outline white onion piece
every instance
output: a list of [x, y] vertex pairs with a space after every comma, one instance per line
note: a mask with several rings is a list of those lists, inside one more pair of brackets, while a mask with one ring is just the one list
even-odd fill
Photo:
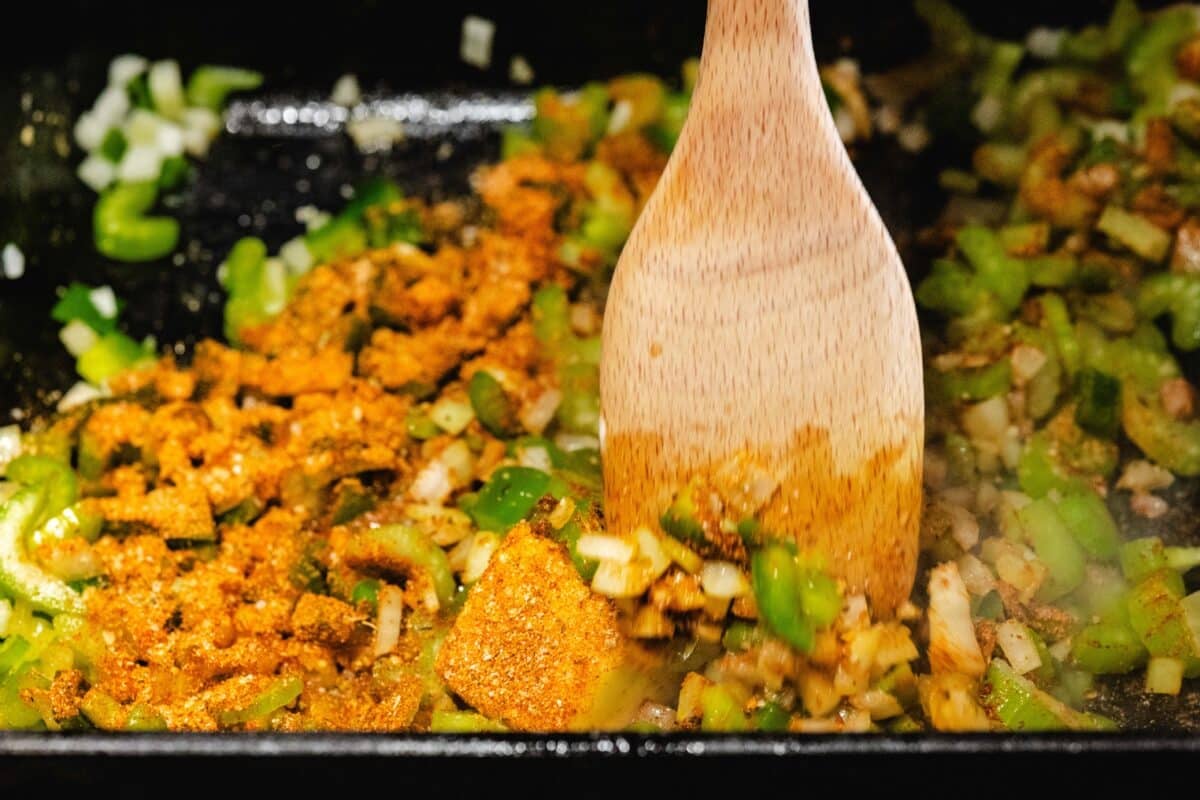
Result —
[[80, 164], [77, 170], [77, 175], [83, 183], [95, 192], [100, 193], [116, 180], [116, 165], [104, 157], [97, 154], [86, 157]]
[[71, 320], [60, 330], [59, 339], [67, 350], [73, 357], [78, 358], [95, 344], [98, 340], [98, 335], [89, 325], [79, 320]]
[[88, 295], [89, 301], [102, 318], [111, 320], [116, 318], [118, 311], [118, 304], [116, 296], [111, 286], [105, 285], [92, 289]]
[[518, 461], [519, 465], [523, 467], [528, 467], [549, 473], [553, 468], [553, 464], [549, 452], [546, 447], [538, 446], [528, 446], [520, 449]]
[[21, 453], [21, 434], [20, 429], [16, 424], [0, 427], [0, 473], [4, 467]]
[[524, 428], [531, 433], [538, 435], [549, 425], [562, 399], [562, 392], [554, 387], [543, 391], [531, 402], [524, 405], [518, 415], [519, 420]]
[[207, 108], [196, 107], [187, 109], [183, 112], [182, 121], [183, 140], [185, 151], [196, 158], [202, 158], [206, 156], [211, 142], [219, 134], [222, 124], [221, 117], [215, 112]]
[[110, 63], [108, 73], [108, 81], [110, 86], [124, 90], [131, 81], [146, 71], [149, 62], [143, 57], [132, 54], [125, 54], [115, 57]]
[[101, 92], [94, 104], [91, 112], [95, 119], [104, 126], [105, 130], [119, 125], [130, 111], [131, 105], [128, 95], [124, 88], [108, 87]]
[[90, 153], [98, 148], [104, 139], [109, 127], [90, 112], [83, 112], [76, 122], [73, 133], [77, 144], [84, 150]]
[[12, 613], [12, 604], [6, 599], [0, 599], [0, 636], [7, 636]]
[[495, 23], [488, 19], [473, 15], [469, 15], [463, 18], [461, 33], [460, 50], [460, 58], [465, 62], [481, 69], [487, 69], [491, 64], [492, 44], [496, 28]]
[[462, 576], [463, 583], [473, 583], [479, 579], [486, 570], [492, 557], [500, 545], [500, 537], [497, 533], [486, 531], [480, 531], [473, 536], [466, 555], [466, 561]]
[[181, 74], [178, 62], [171, 60], [157, 61], [150, 67], [148, 75], [148, 86], [155, 108], [163, 115], [172, 119], [180, 119], [186, 106]]
[[138, 145], [128, 149], [117, 168], [117, 176], [119, 180], [127, 182], [142, 182], [156, 180], [161, 173], [163, 159], [161, 154], [155, 147]]
[[986, 668], [986, 663], [976, 638], [971, 612], [969, 595], [955, 562], [947, 562], [937, 566], [931, 571], [928, 585], [929, 597], [928, 615], [930, 636], [929, 656], [932, 672], [959, 672], [976, 677], [982, 676]]
[[330, 99], [334, 104], [348, 108], [355, 106], [362, 101], [362, 92], [357, 77], [353, 74], [344, 74], [337, 80], [332, 90]]
[[282, 245], [279, 252], [279, 257], [292, 275], [301, 275], [310, 271], [314, 263], [312, 254], [304, 238], [300, 236], [292, 239]]
[[65, 412], [105, 396], [105, 392], [99, 388], [83, 381], [78, 381], [67, 390], [57, 404], [56, 409], [60, 412]]
[[397, 587], [386, 584], [380, 587], [378, 595], [378, 609], [374, 654], [377, 658], [393, 651], [399, 643], [403, 620], [404, 604], [403, 592]]
[[25, 255], [16, 244], [10, 242], [0, 249], [0, 270], [6, 279], [16, 280], [22, 277], [25, 271]]
[[1016, 672], [1023, 675], [1042, 666], [1042, 661], [1036, 646], [1028, 629], [1018, 621], [1009, 619], [996, 626], [996, 640], [1004, 654], [1006, 659]]
[[633, 543], [618, 536], [603, 534], [584, 534], [579, 537], [576, 547], [578, 554], [586, 558], [620, 564], [628, 564], [633, 560], [635, 553], [635, 547]]
[[725, 599], [740, 597], [750, 593], [750, 584], [744, 572], [734, 564], [723, 561], [705, 561], [700, 573], [700, 580], [704, 592], [711, 597]]

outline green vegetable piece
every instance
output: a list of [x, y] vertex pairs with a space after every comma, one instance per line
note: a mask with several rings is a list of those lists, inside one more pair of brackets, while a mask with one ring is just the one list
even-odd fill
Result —
[[588, 363], [576, 363], [560, 369], [560, 386], [563, 396], [556, 413], [556, 419], [566, 432], [597, 436], [600, 413], [599, 390], [599, 372], [595, 365]]
[[354, 586], [351, 593], [350, 600], [351, 604], [357, 606], [365, 604], [373, 610], [377, 607], [378, 599], [378, 593], [381, 586], [380, 580], [372, 579], [365, 579], [357, 582]]
[[166, 191], [172, 190], [180, 186], [186, 178], [190, 168], [187, 159], [182, 156], [173, 156], [163, 160], [160, 174], [157, 183], [157, 188]]
[[527, 516], [550, 486], [550, 476], [540, 470], [524, 467], [504, 467], [493, 472], [489, 480], [479, 492], [477, 500], [468, 512], [479, 528], [503, 534]]
[[206, 65], [196, 68], [189, 78], [186, 90], [188, 105], [208, 108], [218, 112], [222, 109], [229, 94], [234, 92], [255, 90], [263, 84], [263, 74], [254, 71], [231, 67]]
[[1172, 317], [1171, 335], [1173, 343], [1182, 350], [1189, 351], [1200, 347], [1200, 276], [1174, 273], [1163, 273], [1146, 278], [1139, 286], [1135, 304], [1138, 312], [1144, 319], [1152, 319], [1168, 312]]
[[1077, 492], [1066, 495], [1058, 504], [1056, 510], [1059, 517], [1089, 557], [1102, 561], [1115, 561], [1121, 545], [1121, 538], [1116, 524], [1102, 498], [1094, 492]]
[[144, 72], [130, 80], [126, 87], [126, 91], [129, 96], [131, 104], [134, 108], [139, 108], [147, 110], [154, 110], [154, 103], [149, 89], [148, 76], [146, 72]]
[[694, 479], [678, 493], [659, 519], [660, 525], [666, 534], [686, 543], [701, 543], [706, 540], [704, 528], [696, 516], [697, 509], [695, 495], [700, 485]]
[[449, 608], [453, 601], [457, 586], [445, 552], [430, 540], [428, 536], [411, 527], [393, 524], [362, 531], [350, 539], [347, 548], [347, 558], [362, 557], [369, 559], [381, 549], [390, 563], [397, 562], [425, 572], [431, 580], [442, 609]]
[[222, 525], [248, 525], [260, 516], [265, 509], [265, 504], [258, 497], [251, 495], [223, 513], [219, 520]]
[[837, 582], [828, 574], [820, 570], [809, 568], [800, 568], [797, 573], [798, 602], [805, 614], [818, 629], [825, 628], [832, 624], [841, 612], [843, 600]]
[[14, 597], [28, 600], [34, 609], [51, 614], [67, 613], [82, 614], [85, 610], [82, 598], [61, 581], [50, 575], [27, 559], [23, 546], [26, 536], [40, 516], [46, 500], [44, 488], [24, 488], [11, 497], [0, 509], [0, 589]]
[[1200, 475], [1200, 422], [1176, 420], [1167, 414], [1157, 393], [1144, 397], [1130, 387], [1126, 387], [1122, 394], [1122, 423], [1126, 435], [1152, 460], [1180, 476], [1189, 477]]
[[77, 371], [87, 382], [98, 385], [115, 375], [147, 363], [153, 360], [153, 355], [139, 343], [122, 333], [115, 331], [104, 335], [77, 359], [76, 366]]
[[964, 266], [955, 262], [943, 259], [934, 262], [930, 273], [918, 286], [915, 293], [917, 301], [924, 307], [950, 315], [966, 315], [984, 306], [990, 294], [981, 286], [975, 276]]
[[960, 230], [956, 238], [957, 244], [974, 269], [981, 286], [991, 292], [1000, 302], [1002, 309], [1010, 313], [1018, 307], [1029, 285], [1024, 262], [1008, 256], [1001, 241], [994, 231], [981, 226], [970, 225]]
[[1168, 567], [1166, 553], [1162, 541], [1157, 537], [1145, 537], [1126, 542], [1120, 547], [1119, 558], [1122, 571], [1127, 580], [1136, 583], [1151, 574]]
[[524, 155], [535, 155], [541, 153], [541, 148], [537, 141], [526, 128], [519, 126], [508, 126], [501, 131], [501, 159], [506, 161]]
[[1128, 212], [1116, 206], [1110, 205], [1105, 208], [1096, 224], [1096, 229], [1144, 259], [1154, 263], [1161, 263], [1169, 251], [1171, 240], [1170, 234], [1140, 215]]
[[1124, 674], [1145, 665], [1148, 654], [1136, 632], [1128, 626], [1120, 623], [1100, 623], [1087, 626], [1072, 639], [1071, 657], [1074, 664], [1092, 674]]
[[168, 729], [165, 719], [152, 708], [145, 704], [137, 703], [132, 706], [126, 718], [125, 730], [132, 732], [160, 732]]
[[80, 703], [79, 709], [83, 716], [97, 728], [110, 731], [122, 730], [126, 729], [127, 715], [122, 705], [110, 695], [95, 688], [89, 690]]
[[1184, 593], [1183, 583], [1177, 572], [1164, 569], [1150, 574], [1131, 589], [1127, 601], [1130, 627], [1135, 631], [1152, 657], [1178, 658], [1185, 662], [1185, 676], [1194, 677], [1200, 674], [1200, 644], [1182, 601]]
[[683, 93], [669, 93], [665, 98], [661, 118], [645, 131], [658, 148], [668, 153], [672, 152], [681, 132], [690, 107], [690, 95]]
[[1115, 722], [1100, 716], [1076, 711], [1049, 694], [1039, 689], [1028, 679], [1018, 674], [1004, 661], [993, 659], [984, 678], [983, 703], [1004, 725], [1007, 730], [1015, 732], [1037, 732], [1063, 730], [1088, 731], [1111, 731], [1116, 729]]
[[1040, 301], [1045, 326], [1054, 339], [1061, 362], [1068, 375], [1075, 376], [1082, 363], [1081, 347], [1071, 322], [1070, 316], [1062, 297], [1053, 293], [1048, 293], [1041, 296]]
[[115, 331], [117, 317], [124, 303], [118, 300], [116, 311], [111, 316], [107, 316], [98, 309], [92, 299], [93, 288], [77, 282], [72, 282], [52, 309], [51, 316], [54, 320], [64, 324], [77, 320], [85, 323], [97, 333], [101, 335]]
[[296, 676], [286, 676], [277, 679], [248, 705], [241, 709], [222, 711], [217, 714], [217, 720], [223, 727], [230, 727], [248, 723], [264, 721], [277, 711], [296, 701], [303, 689], [303, 680]]
[[128, 141], [122, 131], [118, 128], [112, 128], [106, 133], [97, 151], [105, 158], [114, 163], [120, 162], [128, 147]]
[[1075, 411], [1075, 419], [1081, 428], [1095, 435], [1110, 439], [1115, 437], [1120, 428], [1120, 414], [1121, 384], [1118, 379], [1094, 369], [1085, 369], [1079, 372], [1076, 381], [1076, 392], [1078, 400]]
[[1142, 24], [1142, 16], [1135, 0], [1117, 0], [1105, 28], [1105, 33], [1109, 52], [1116, 53], [1124, 50], [1130, 38]]
[[1188, 39], [1195, 30], [1196, 21], [1190, 10], [1183, 7], [1164, 11], [1156, 16], [1128, 39], [1125, 62], [1126, 72], [1133, 86], [1146, 98], [1146, 103], [1134, 121], [1165, 113], [1170, 93], [1177, 80], [1174, 59], [1178, 46]]
[[336, 525], [342, 525], [373, 509], [376, 503], [375, 495], [365, 488], [359, 480], [349, 479], [339, 483], [334, 492], [331, 522]]
[[497, 380], [485, 370], [481, 369], [474, 373], [468, 385], [468, 393], [475, 415], [486, 429], [498, 438], [509, 438], [517, 435], [522, 432], [513, 407], [514, 403]]
[[1053, 503], [1048, 498], [1034, 501], [1020, 510], [1018, 516], [1022, 531], [1035, 550], [1039, 559], [1048, 571], [1048, 577], [1038, 592], [1038, 599], [1044, 602], [1050, 602], [1073, 591], [1084, 581], [1086, 563], [1084, 553], [1058, 514]]
[[761, 620], [773, 634], [802, 652], [808, 653], [812, 649], [816, 628], [814, 618], [809, 617], [801, 604], [800, 589], [801, 578], [795, 556], [791, 549], [781, 544], [770, 544], [752, 554], [751, 560], [752, 584]]
[[1006, 393], [1011, 389], [1012, 381], [1011, 362], [1006, 357], [992, 364], [978, 368], [953, 370], [940, 374], [943, 390], [947, 398], [955, 402], [977, 402]]
[[4, 475], [6, 479], [31, 487], [39, 487], [45, 492], [40, 514], [33, 527], [39, 527], [47, 520], [61, 513], [78, 499], [78, 483], [75, 475], [68, 464], [58, 459], [40, 455], [25, 454], [17, 457], [7, 465]]
[[504, 725], [475, 712], [461, 711], [435, 710], [432, 715], [430, 723], [430, 731], [434, 733], [452, 734], [473, 733], [501, 733], [509, 731]]
[[997, 591], [993, 590], [987, 593], [973, 602], [972, 614], [976, 617], [998, 621], [1002, 619], [1004, 615], [1004, 611], [1003, 600]]
[[749, 729], [750, 724], [736, 698], [730, 690], [718, 684], [706, 687], [700, 693], [700, 703], [702, 711], [701, 730], [708, 732], [742, 732]]
[[406, 422], [407, 431], [410, 437], [417, 440], [426, 440], [438, 435], [441, 431], [437, 424], [425, 413], [412, 408], [408, 414]]
[[136, 262], [149, 261], [166, 256], [174, 250], [179, 236], [179, 222], [169, 217], [144, 216], [156, 200], [158, 190], [154, 182], [119, 183], [106, 190], [97, 201], [93, 216], [95, 245], [101, 254], [119, 261]]
[[766, 732], [787, 732], [791, 714], [779, 704], [771, 702], [766, 702], [752, 715], [751, 724], [754, 729]]

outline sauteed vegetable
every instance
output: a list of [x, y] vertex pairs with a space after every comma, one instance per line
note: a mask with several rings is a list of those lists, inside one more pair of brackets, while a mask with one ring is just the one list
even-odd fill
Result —
[[[622, 245], [664, 166], [685, 117], [696, 65], [676, 83], [636, 74], [570, 91], [538, 91], [534, 124], [504, 133], [501, 162], [479, 168], [475, 201], [429, 203], [384, 180], [362, 185], [346, 207], [277, 251], [253, 237], [233, 246], [222, 269], [227, 343], [203, 341], [184, 364], [121, 331], [119, 299], [110, 287], [66, 286], [54, 313], [83, 380], [59, 413], [0, 433], [0, 728], [129, 730], [428, 730], [453, 732], [606, 728], [725, 731], [1114, 730], [1116, 722], [1094, 712], [1112, 675], [1136, 673], [1148, 693], [1175, 694], [1200, 672], [1200, 601], [1184, 580], [1200, 553], [1181, 540], [1137, 537], [1128, 518], [1171, 515], [1171, 485], [1200, 473], [1200, 421], [1181, 357], [1200, 346], [1200, 155], [1200, 25], [1191, 6], [1149, 14], [1122, 0], [1109, 19], [1078, 31], [1035, 30], [1024, 43], [991, 40], [940, 0], [916, 0], [934, 36], [926, 61], [864, 82], [847, 62], [823, 70], [830, 105], [847, 141], [896, 130], [907, 147], [948, 134], [975, 141], [971, 164], [948, 164], [940, 179], [951, 199], [941, 219], [917, 238], [931, 265], [915, 289], [924, 317], [929, 433], [920, 589], [894, 618], [883, 619], [826, 573], [821, 553], [800, 552], [754, 520], [777, 486], [772, 476], [737, 472], [683, 485], [655, 527], [607, 530], [600, 501], [598, 367], [604, 289]], [[108, 188], [96, 207], [97, 248], [115, 258], [159, 255], [174, 248], [172, 219], [142, 216], [159, 192], [151, 177]], [[183, 120], [166, 68], [127, 59], [114, 63], [115, 104]], [[256, 74], [204, 67], [179, 101], [214, 114], [230, 91], [257, 87]], [[119, 140], [100, 130], [93, 156], [124, 164]]]

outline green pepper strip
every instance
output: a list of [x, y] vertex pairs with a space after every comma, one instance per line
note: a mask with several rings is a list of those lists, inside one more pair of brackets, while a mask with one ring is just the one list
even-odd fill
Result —
[[66, 613], [81, 614], [85, 611], [82, 598], [61, 581], [29, 562], [23, 550], [25, 537], [40, 515], [45, 502], [45, 489], [41, 487], [29, 487], [21, 490], [0, 507], [0, 587], [15, 597], [27, 599], [36, 610], [52, 614]]
[[1143, 318], [1152, 319], [1164, 313], [1170, 313], [1173, 319], [1171, 332], [1172, 340], [1179, 349], [1190, 351], [1200, 346], [1200, 276], [1186, 274], [1162, 273], [1148, 278], [1139, 285], [1136, 301], [1136, 309]]
[[453, 601], [457, 588], [449, 562], [444, 551], [430, 540], [428, 536], [408, 526], [394, 524], [366, 530], [351, 538], [348, 547], [350, 552], [368, 542], [387, 551], [390, 557], [424, 571], [431, 580], [441, 608], [448, 608]]
[[1086, 565], [1084, 553], [1058, 514], [1053, 503], [1048, 499], [1043, 498], [1032, 502], [1017, 513], [1022, 530], [1037, 554], [1038, 558], [1048, 570], [1048, 577], [1038, 592], [1038, 598], [1045, 602], [1052, 601], [1076, 589], [1084, 581]]
[[550, 476], [541, 470], [525, 467], [505, 467], [495, 471], [479, 493], [475, 503], [468, 512], [480, 529], [494, 531], [503, 535], [514, 525], [526, 517], [550, 486]]
[[101, 254], [117, 260], [131, 262], [149, 261], [166, 256], [175, 249], [179, 235], [179, 222], [169, 217], [149, 217], [144, 215], [154, 204], [158, 191], [154, 182], [120, 183], [106, 190], [97, 201], [93, 216], [95, 245]]
[[224, 105], [228, 95], [233, 92], [254, 90], [260, 87], [263, 81], [263, 75], [259, 72], [232, 67], [204, 65], [196, 68], [189, 79], [186, 92], [189, 105], [205, 107], [218, 112]]
[[98, 334], [105, 334], [116, 330], [116, 319], [124, 303], [118, 301], [116, 313], [110, 317], [103, 315], [96, 307], [91, 298], [92, 287], [76, 282], [72, 282], [52, 309], [50, 317], [63, 324], [78, 320], [88, 325]]
[[1024, 262], [1008, 256], [1001, 241], [995, 232], [982, 226], [971, 225], [960, 230], [956, 239], [958, 245], [975, 270], [981, 285], [988, 290], [999, 300], [1004, 311], [1011, 312], [1019, 306], [1029, 285]]
[[1135, 631], [1127, 625], [1116, 623], [1098, 623], [1086, 627], [1072, 639], [1071, 657], [1074, 664], [1093, 674], [1123, 674], [1145, 665], [1149, 654]]
[[34, 527], [39, 526], [52, 517], [56, 516], [75, 502], [78, 497], [78, 482], [74, 473], [66, 463], [55, 458], [47, 456], [26, 454], [18, 457], [8, 464], [5, 473], [6, 479], [28, 486], [41, 486], [45, 494], [40, 516]]
[[1119, 531], [1103, 499], [1095, 492], [1078, 492], [1069, 494], [1060, 501], [1056, 509], [1058, 515], [1077, 542], [1091, 558], [1103, 561], [1113, 561], [1117, 557], [1121, 542]]
[[487, 371], [482, 369], [474, 373], [468, 385], [468, 395], [476, 416], [484, 427], [494, 435], [500, 438], [509, 438], [520, 433], [520, 427], [513, 406], [513, 402], [498, 381]]
[[1101, 716], [1076, 711], [1037, 687], [1030, 681], [1017, 673], [1004, 661], [992, 660], [984, 679], [984, 703], [1008, 730], [1018, 732], [1034, 732], [1064, 730], [1084, 730], [1107, 731], [1116, 729], [1116, 725], [1110, 720]]
[[287, 676], [278, 679], [245, 708], [220, 712], [217, 716], [218, 722], [223, 726], [229, 727], [250, 722], [264, 720], [276, 711], [287, 706], [296, 700], [303, 690], [303, 682], [298, 676]]
[[809, 652], [812, 647], [817, 625], [815, 620], [807, 614], [802, 604], [800, 592], [801, 577], [794, 553], [786, 545], [770, 544], [752, 554], [751, 560], [752, 584], [761, 619], [772, 633], [802, 652]]

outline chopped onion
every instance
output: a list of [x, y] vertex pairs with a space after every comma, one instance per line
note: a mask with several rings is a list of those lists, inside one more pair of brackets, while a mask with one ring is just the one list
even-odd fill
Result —
[[961, 578], [971, 595], [978, 597], [985, 595], [995, 588], [995, 578], [990, 568], [976, 556], [970, 553], [966, 553], [958, 559], [958, 566]]
[[1022, 675], [1042, 666], [1042, 661], [1034, 641], [1028, 629], [1018, 621], [1009, 619], [996, 626], [996, 640], [1004, 654], [1006, 659], [1016, 672]]
[[908, 123], [900, 128], [896, 137], [898, 144], [906, 151], [915, 153], [923, 150], [929, 145], [931, 138], [929, 130], [921, 123]]
[[96, 121], [104, 127], [104, 134], [110, 128], [118, 126], [130, 111], [131, 105], [128, 95], [124, 88], [110, 87], [102, 91], [95, 102], [91, 112]]
[[148, 86], [155, 108], [166, 117], [176, 119], [182, 116], [186, 104], [184, 95], [182, 79], [178, 62], [173, 60], [156, 61], [149, 69], [148, 78]]
[[98, 335], [89, 325], [79, 320], [71, 320], [60, 330], [59, 337], [64, 346], [73, 357], [78, 358], [98, 341]]
[[520, 466], [533, 468], [548, 473], [552, 471], [553, 465], [549, 452], [546, 447], [533, 445], [520, 448], [518, 462]]
[[182, 116], [183, 144], [187, 153], [198, 158], [206, 156], [211, 142], [219, 133], [222, 125], [221, 118], [217, 113], [207, 108], [198, 107], [185, 109]]
[[114, 291], [111, 286], [105, 285], [92, 289], [88, 295], [89, 301], [100, 316], [110, 320], [115, 319], [118, 313], [118, 302]]
[[8, 636], [8, 629], [12, 614], [12, 604], [6, 599], [0, 599], [0, 637], [4, 637]]
[[649, 587], [651, 580], [638, 563], [618, 563], [614, 561], [601, 561], [592, 579], [592, 589], [600, 594], [614, 598], [636, 597], [644, 593]]
[[572, 434], [562, 433], [555, 437], [554, 441], [557, 446], [564, 451], [569, 453], [585, 449], [599, 449], [600, 443], [596, 437], [580, 434]]
[[663, 575], [671, 564], [672, 560], [666, 549], [662, 546], [663, 538], [645, 526], [641, 526], [635, 532], [638, 548], [637, 557], [639, 561], [644, 564], [651, 579], [655, 580]]
[[854, 140], [857, 132], [857, 128], [854, 116], [850, 109], [845, 106], [841, 106], [833, 114], [834, 122], [840, 138], [844, 143], [848, 143]]
[[644, 605], [639, 608], [629, 628], [629, 633], [631, 637], [639, 639], [668, 639], [674, 634], [674, 624], [667, 615], [660, 610], [650, 605]]
[[857, 695], [851, 699], [851, 704], [855, 707], [870, 714], [871, 720], [883, 720], [895, 717], [904, 713], [903, 707], [893, 695], [880, 689], [870, 689]]
[[74, 127], [74, 136], [77, 143], [82, 149], [88, 152], [96, 150], [102, 142], [108, 130], [109, 126], [90, 112], [83, 112], [79, 117]]
[[1014, 379], [1020, 384], [1024, 384], [1034, 377], [1048, 361], [1046, 354], [1041, 350], [1031, 345], [1023, 344], [1018, 344], [1012, 351], [1009, 358]]
[[11, 280], [16, 280], [24, 276], [25, 266], [25, 258], [23, 253], [14, 243], [7, 243], [0, 251], [0, 266], [5, 277]]
[[352, 120], [346, 124], [346, 131], [360, 152], [367, 153], [386, 151], [391, 149], [393, 145], [404, 139], [404, 126], [400, 121], [380, 116], [375, 116]]
[[67, 390], [60, 399], [56, 407], [59, 412], [65, 412], [108, 395], [107, 391], [83, 381], [78, 381]]
[[404, 611], [404, 594], [399, 588], [385, 583], [380, 588], [378, 594], [378, 608], [374, 655], [380, 657], [393, 651], [399, 643]]
[[972, 440], [996, 442], [1001, 441], [1009, 427], [1009, 413], [1007, 404], [1002, 396], [996, 396], [985, 401], [968, 406], [962, 415], [962, 425]]
[[1048, 645], [1047, 649], [1053, 658], [1061, 662], [1066, 662], [1070, 659], [1073, 641], [1072, 637], [1068, 636]]
[[1116, 489], [1125, 489], [1135, 493], [1152, 492], [1170, 487], [1174, 481], [1174, 475], [1169, 471], [1144, 459], [1138, 459], [1128, 463], [1124, 469], [1116, 484]]
[[527, 60], [522, 55], [518, 54], [512, 57], [510, 61], [509, 72], [510, 79], [515, 83], [522, 85], [528, 85], [534, 80], [535, 74], [533, 69]]
[[429, 412], [430, 419], [445, 432], [453, 436], [457, 436], [464, 430], [474, 417], [473, 407], [468, 401], [444, 396], [434, 403]]
[[609, 120], [607, 134], [611, 136], [617, 135], [621, 133], [627, 128], [633, 117], [633, 105], [627, 100], [620, 100], [614, 104]]
[[705, 561], [700, 573], [700, 581], [705, 594], [715, 598], [728, 599], [742, 596], [750, 592], [750, 584], [744, 572], [734, 564], [723, 561]]
[[467, 554], [465, 567], [462, 574], [463, 583], [473, 583], [481, 577], [487, 568], [493, 555], [500, 546], [500, 537], [497, 533], [486, 531], [480, 531], [473, 536]]
[[148, 61], [143, 57], [132, 54], [126, 54], [115, 57], [109, 64], [108, 81], [110, 86], [124, 90], [130, 81], [145, 72], [148, 66]]
[[345, 74], [340, 77], [335, 84], [331, 93], [331, 100], [334, 104], [348, 108], [355, 106], [362, 101], [362, 92], [356, 76], [352, 74]]
[[465, 62], [481, 69], [487, 69], [491, 63], [492, 45], [496, 28], [495, 23], [488, 19], [473, 15], [469, 15], [463, 18], [461, 33], [460, 50], [460, 58]]
[[1100, 141], [1106, 139], [1110, 139], [1120, 144], [1129, 144], [1129, 127], [1126, 123], [1115, 120], [1102, 120], [1092, 125], [1090, 131], [1092, 136], [1095, 141]]
[[117, 176], [119, 180], [127, 182], [143, 182], [156, 180], [161, 173], [163, 157], [157, 149], [151, 146], [135, 145], [128, 149], [117, 168]]
[[426, 464], [415, 476], [410, 486], [409, 491], [410, 496], [419, 502], [435, 504], [442, 504], [448, 499], [453, 490], [447, 465], [440, 460], [435, 458]]
[[1052, 60], [1058, 57], [1067, 33], [1063, 30], [1044, 27], [1036, 27], [1030, 31], [1026, 38], [1025, 45], [1031, 55], [1041, 60]]
[[986, 663], [976, 637], [971, 613], [970, 598], [955, 562], [947, 562], [937, 566], [931, 571], [928, 585], [929, 597], [928, 615], [930, 636], [929, 655], [932, 672], [957, 672], [976, 677], [982, 676], [986, 668]]
[[0, 473], [6, 467], [8, 463], [21, 454], [21, 434], [20, 429], [16, 424], [0, 427]]
[[980, 529], [978, 521], [970, 511], [961, 505], [947, 503], [943, 505], [950, 515], [951, 521], [951, 536], [963, 550], [970, 550], [978, 543], [980, 535]]
[[562, 392], [554, 387], [543, 391], [531, 402], [523, 406], [518, 416], [523, 427], [532, 434], [539, 435], [552, 420], [556, 411], [562, 400]]
[[994, 94], [987, 94], [982, 97], [971, 112], [971, 119], [976, 128], [985, 133], [989, 133], [996, 129], [1003, 121], [1004, 113], [1004, 102]]
[[169, 122], [164, 122], [158, 128], [155, 146], [165, 157], [174, 157], [181, 156], [185, 150], [184, 132], [180, 126]]
[[77, 170], [77, 175], [82, 182], [95, 192], [100, 193], [116, 180], [116, 165], [103, 156], [96, 154], [87, 156], [80, 164]]
[[298, 236], [283, 244], [279, 251], [279, 257], [292, 275], [301, 275], [310, 271], [314, 263], [313, 257], [304, 237]]
[[1156, 694], [1173, 695], [1178, 695], [1181, 689], [1184, 671], [1184, 663], [1181, 659], [1162, 657], [1151, 657], [1147, 665], [1145, 686], [1148, 692]]
[[564, 496], [558, 503], [548, 516], [547, 520], [555, 530], [561, 530], [570, 520], [576, 509], [575, 501], [569, 496]]
[[635, 547], [633, 543], [621, 537], [608, 534], [583, 534], [578, 539], [576, 549], [580, 556], [604, 562], [611, 562], [617, 564], [628, 564], [632, 562], [635, 554]]

